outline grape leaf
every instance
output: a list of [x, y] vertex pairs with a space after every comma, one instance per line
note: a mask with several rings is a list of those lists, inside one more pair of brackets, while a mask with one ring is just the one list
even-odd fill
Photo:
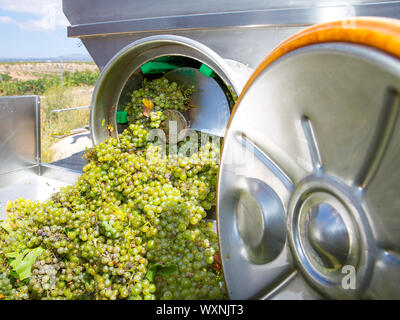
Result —
[[31, 276], [31, 269], [37, 258], [43, 253], [44, 249], [40, 247], [38, 247], [32, 250], [27, 249], [20, 253], [15, 252], [7, 253], [6, 256], [10, 258], [15, 258], [10, 263], [10, 265], [16, 273], [21, 281]]
[[148, 270], [147, 275], [146, 273], [146, 278], [150, 280], [150, 281], [154, 281], [156, 275], [161, 275], [166, 276], [177, 272], [179, 270], [178, 269], [177, 265], [172, 265], [164, 266], [160, 264], [153, 264]]
[[15, 259], [11, 261], [10, 265], [13, 267], [17, 266], [22, 260], [25, 255], [29, 250], [30, 249], [27, 249], [20, 253], [16, 252], [14, 252], [6, 253], [6, 256], [10, 258], [14, 258]]
[[18, 279], [19, 279], [19, 275], [13, 270], [11, 270], [10, 274], [13, 278]]
[[152, 110], [154, 106], [154, 103], [150, 100], [144, 98], [142, 99], [143, 107], [143, 114], [147, 117], [149, 117]]

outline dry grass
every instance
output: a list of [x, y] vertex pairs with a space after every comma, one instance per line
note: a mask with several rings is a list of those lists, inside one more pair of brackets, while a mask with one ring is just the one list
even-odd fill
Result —
[[50, 88], [41, 99], [41, 142], [42, 162], [49, 163], [55, 161], [54, 156], [54, 152], [51, 147], [55, 143], [59, 140], [52, 135], [65, 134], [72, 130], [89, 124], [89, 109], [68, 111], [57, 113], [52, 113], [51, 110], [91, 105], [90, 104], [93, 87], [74, 87], [72, 88]]
[[64, 62], [60, 63], [56, 62], [22, 62], [10, 63], [6, 63], [0, 63], [0, 73], [7, 74], [14, 79], [19, 80], [35, 80], [42, 76], [47, 75], [55, 75], [60, 74], [61, 69], [65, 71], [73, 72], [89, 70], [95, 72], [99, 70], [96, 64], [88, 62]]
[[[54, 158], [54, 151], [51, 147], [60, 139], [53, 137], [53, 135], [64, 134], [72, 130], [89, 124], [89, 109], [68, 111], [57, 113], [51, 113], [52, 110], [74, 107], [86, 106], [90, 105], [93, 87], [85, 86], [67, 88], [55, 87], [49, 88], [41, 97], [41, 148], [42, 162], [49, 163], [58, 160]], [[91, 62], [0, 62], [0, 74], [6, 74], [11, 76], [12, 80], [35, 80], [44, 76], [49, 76], [60, 75], [61, 67], [64, 72], [68, 71], [70, 73], [86, 71], [98, 72], [98, 66]]]

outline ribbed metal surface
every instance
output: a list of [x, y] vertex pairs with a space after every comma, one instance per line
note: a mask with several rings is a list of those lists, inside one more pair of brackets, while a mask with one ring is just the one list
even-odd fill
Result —
[[[400, 60], [380, 51], [355, 44], [332, 43], [307, 46], [285, 55], [263, 71], [250, 85], [236, 109], [225, 139], [219, 175], [217, 217], [224, 273], [231, 298], [238, 299], [270, 297], [277, 294], [283, 299], [287, 289], [290, 297], [297, 289], [299, 295], [315, 296], [344, 299], [363, 298], [400, 298], [400, 289], [392, 283], [400, 283], [400, 264], [398, 248], [400, 244], [398, 211], [400, 207], [397, 191], [400, 186], [399, 153], [400, 130], [399, 117], [400, 99]], [[301, 276], [303, 285], [289, 286], [288, 282], [297, 281]], [[379, 279], [388, 285], [382, 286]]]

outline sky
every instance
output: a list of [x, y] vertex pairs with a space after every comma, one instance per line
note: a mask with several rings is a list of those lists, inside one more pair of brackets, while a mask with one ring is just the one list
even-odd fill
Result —
[[62, 10], [62, 0], [0, 0], [0, 59], [9, 58], [15, 59], [40, 58], [56, 57], [73, 54], [81, 54], [88, 55], [87, 50], [78, 38], [67, 38], [67, 27], [69, 23]]

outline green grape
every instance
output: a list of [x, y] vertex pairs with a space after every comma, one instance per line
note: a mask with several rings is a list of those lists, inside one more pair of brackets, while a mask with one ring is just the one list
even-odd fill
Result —
[[[164, 117], [162, 111], [172, 109], [182, 111], [187, 110], [193, 88], [186, 89], [164, 78], [144, 82], [142, 87], [132, 92], [131, 99], [123, 108], [128, 112], [129, 126], [115, 139], [110, 137], [87, 152], [88, 163], [83, 167], [83, 173], [74, 185], [62, 188], [47, 200], [42, 202], [20, 199], [7, 203], [6, 229], [0, 229], [0, 299], [111, 299], [149, 300], [158, 299], [226, 299], [227, 295], [215, 257], [218, 253], [218, 240], [212, 225], [206, 221], [207, 212], [215, 203], [219, 148], [218, 143], [205, 143], [192, 155], [177, 154], [165, 155], [159, 146], [146, 140], [150, 129], [163, 127]], [[15, 255], [40, 247], [44, 250], [31, 266], [31, 275], [26, 279], [21, 279], [10, 263]], [[158, 265], [173, 271], [158, 273], [151, 282], [146, 276], [151, 268]], [[154, 106], [148, 117], [143, 112], [143, 99], [151, 100]]]

